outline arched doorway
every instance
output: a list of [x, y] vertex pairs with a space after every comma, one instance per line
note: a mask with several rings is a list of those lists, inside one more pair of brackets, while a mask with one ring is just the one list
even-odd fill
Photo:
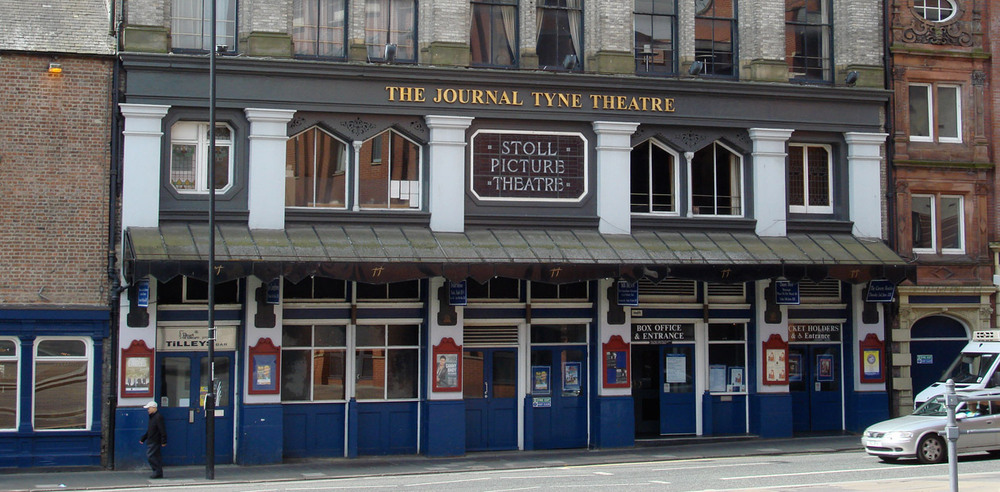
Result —
[[969, 340], [970, 335], [965, 325], [957, 319], [940, 315], [935, 315], [920, 319], [912, 325], [910, 350], [911, 356], [911, 374], [913, 393], [916, 394], [938, 380], [941, 375], [958, 355]]

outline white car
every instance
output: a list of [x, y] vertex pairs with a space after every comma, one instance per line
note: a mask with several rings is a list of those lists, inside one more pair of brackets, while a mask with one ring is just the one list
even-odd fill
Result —
[[[948, 453], [947, 442], [943, 435], [947, 421], [947, 408], [942, 394], [917, 407], [913, 414], [880, 422], [867, 428], [862, 437], [862, 443], [867, 453], [878, 457], [883, 461], [890, 462], [900, 458], [915, 458], [923, 463], [939, 463], [947, 460]], [[1000, 395], [996, 392], [959, 393], [973, 399], [960, 404], [955, 411], [960, 430], [989, 429], [1000, 431]], [[1000, 455], [1000, 432], [960, 434], [957, 443], [959, 453], [984, 452]]]

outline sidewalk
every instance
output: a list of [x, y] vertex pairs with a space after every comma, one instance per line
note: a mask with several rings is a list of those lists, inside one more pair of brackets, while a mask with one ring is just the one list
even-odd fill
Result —
[[207, 480], [205, 466], [166, 467], [164, 480], [151, 480], [149, 469], [117, 471], [97, 470], [60, 470], [6, 469], [0, 472], [0, 490], [11, 491], [84, 490], [98, 488], [123, 488], [240, 483], [278, 482], [289, 480], [316, 479], [508, 469], [525, 469], [555, 466], [582, 465], [656, 460], [663, 461], [685, 459], [846, 451], [862, 449], [857, 435], [818, 436], [783, 439], [742, 439], [732, 440], [707, 438], [643, 442], [633, 448], [602, 450], [579, 449], [542, 451], [515, 451], [472, 453], [461, 457], [435, 458], [420, 456], [380, 456], [376, 457], [312, 459], [272, 465], [240, 466], [228, 464], [215, 466], [215, 480]]

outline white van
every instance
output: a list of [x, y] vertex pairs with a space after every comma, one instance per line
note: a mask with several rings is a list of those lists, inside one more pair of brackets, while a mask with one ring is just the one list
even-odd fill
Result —
[[1000, 372], [997, 367], [1000, 363], [1000, 330], [988, 330], [973, 332], [973, 340], [968, 343], [956, 359], [936, 382], [919, 392], [914, 399], [915, 408], [935, 396], [945, 392], [945, 382], [949, 379], [954, 379], [956, 390], [973, 390], [1000, 387]]

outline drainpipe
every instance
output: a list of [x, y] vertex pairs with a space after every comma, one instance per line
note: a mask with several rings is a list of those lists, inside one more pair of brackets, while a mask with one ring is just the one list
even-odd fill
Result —
[[[886, 191], [887, 239], [890, 249], [896, 252], [896, 228], [897, 218], [895, 214], [894, 156], [895, 132], [894, 108], [895, 104], [893, 61], [891, 50], [891, 23], [892, 1], [885, 1], [883, 5], [883, 34], [884, 80], [885, 88], [890, 92], [886, 105], [885, 125], [888, 138], [886, 149]], [[892, 354], [892, 327], [899, 322], [898, 312], [899, 300], [883, 307], [886, 353]], [[889, 357], [889, 372], [886, 382], [886, 387], [890, 400], [890, 415], [894, 415], [892, 407], [893, 385], [891, 357]]]

